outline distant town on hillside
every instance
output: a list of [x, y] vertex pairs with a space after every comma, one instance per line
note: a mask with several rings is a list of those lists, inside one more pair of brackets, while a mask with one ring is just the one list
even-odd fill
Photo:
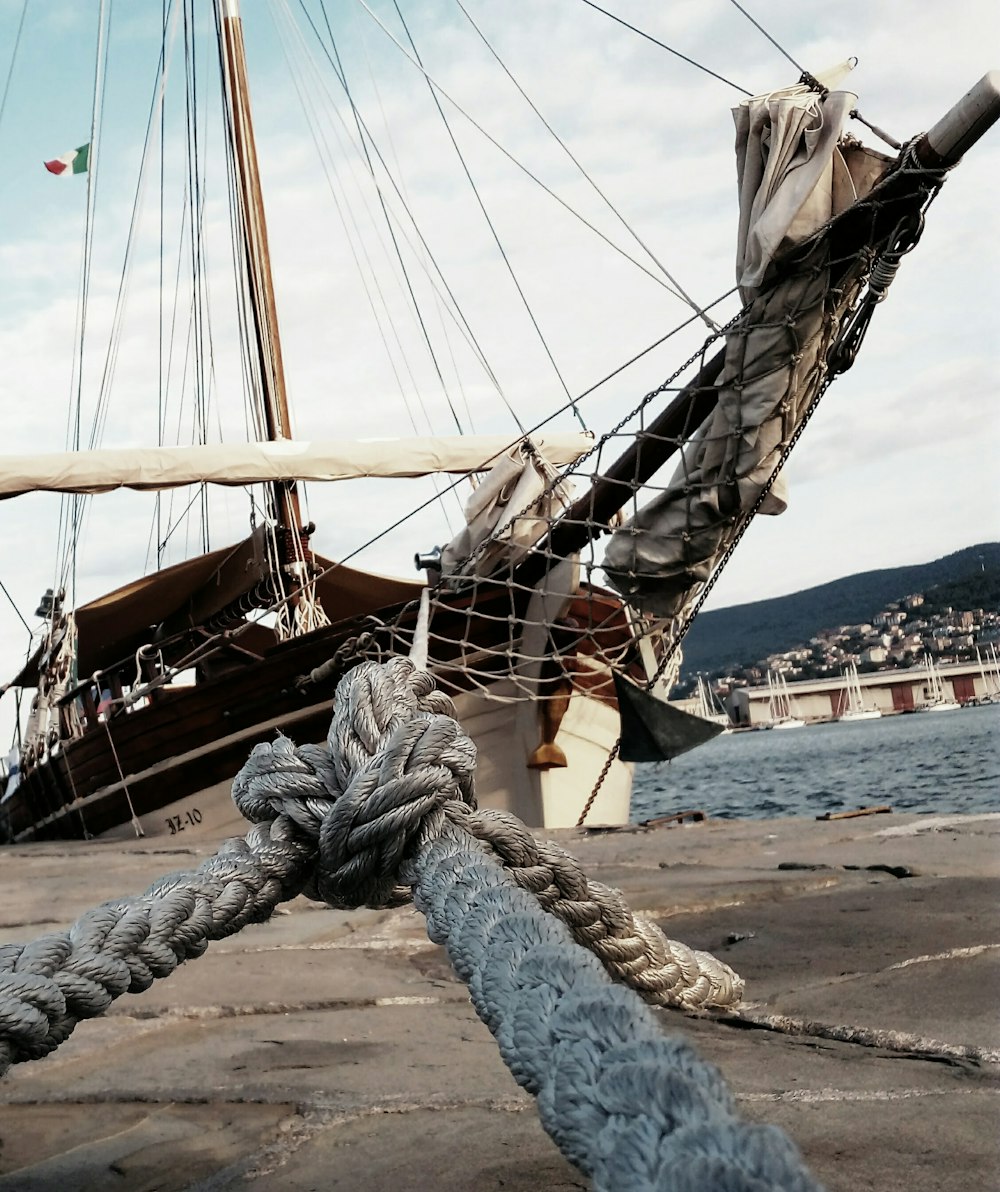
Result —
[[[800, 603], [799, 618], [813, 616], [813, 632], [797, 641], [785, 641], [767, 652], [696, 669], [687, 650], [681, 682], [673, 689], [672, 698], [681, 698], [693, 692], [699, 672], [723, 692], [742, 686], [756, 686], [765, 682], [768, 670], [783, 674], [790, 681], [827, 678], [840, 674], [852, 663], [861, 673], [914, 666], [929, 654], [938, 662], [975, 661], [978, 651], [1000, 649], [1000, 544], [982, 544], [925, 566], [927, 572], [941, 578], [922, 589], [909, 591], [873, 606], [864, 618], [825, 625], [820, 621], [825, 603], [817, 594], [835, 594], [832, 605], [845, 601], [845, 589], [869, 590], [893, 572], [863, 573], [811, 591], [720, 611], [736, 621], [757, 609], [767, 623], [777, 612], [768, 606], [792, 602]], [[732, 653], [732, 641], [725, 648]]]

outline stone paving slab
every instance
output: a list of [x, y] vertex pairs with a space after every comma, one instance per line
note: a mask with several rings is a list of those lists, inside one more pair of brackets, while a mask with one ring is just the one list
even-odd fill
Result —
[[[989, 912], [996, 905], [1000, 882], [987, 878], [926, 878], [895, 879], [884, 874], [864, 875], [847, 874], [844, 881], [815, 892], [804, 891], [795, 899], [760, 900], [659, 921], [666, 932], [680, 935], [690, 946], [710, 951], [738, 970], [748, 983], [747, 999], [767, 1002], [788, 989], [800, 990], [857, 974], [874, 974], [919, 957], [1000, 942], [1000, 921]], [[961, 971], [961, 963], [950, 967], [950, 971]]]
[[[560, 1155], [542, 1129], [531, 1104], [498, 1102], [479, 1106], [454, 1101], [434, 1109], [400, 1106], [384, 1113], [332, 1117], [321, 1112], [281, 1139], [248, 1174], [249, 1187], [273, 1186], [287, 1192], [312, 1192], [320, 1187], [353, 1191], [361, 1186], [368, 1192], [399, 1192], [404, 1189], [444, 1192], [539, 1192], [569, 1192], [590, 1187], [588, 1182]], [[364, 1185], [358, 1183], [358, 1172], [364, 1172]]]
[[495, 1044], [469, 1005], [392, 1005], [373, 1009], [250, 1015], [212, 1020], [173, 1018], [153, 1029], [124, 1035], [121, 1045], [103, 1039], [101, 1047], [85, 1046], [86, 1024], [80, 1028], [81, 1042], [55, 1065], [42, 1060], [31, 1066], [19, 1066], [7, 1079], [6, 1097], [10, 1104], [36, 1100], [93, 1099], [111, 1095], [117, 1100], [196, 1100], [207, 1094], [267, 1101], [321, 1098], [326, 1104], [352, 1110], [391, 1095], [417, 1102], [446, 1088], [452, 1097], [508, 1096], [515, 1087], [497, 1055]]
[[[16, 1068], [2, 1085], [0, 1188], [44, 1192], [106, 1189], [217, 1192], [358, 1188], [379, 1192], [431, 1189], [569, 1189], [587, 1186], [542, 1132], [531, 1099], [515, 1086], [439, 948], [427, 942], [421, 917], [410, 911], [337, 913], [296, 899], [269, 923], [246, 929], [141, 996], [122, 998], [105, 1019], [83, 1024], [55, 1056]], [[618, 886], [677, 939], [714, 951], [748, 978], [748, 998], [766, 1009], [829, 1023], [877, 1026], [959, 1044], [996, 1045], [1000, 817], [879, 817], [853, 821], [732, 822], [656, 831], [556, 834], [596, 879]], [[665, 1031], [684, 1034], [725, 1073], [747, 1117], [787, 1128], [829, 1189], [944, 1192], [995, 1187], [1000, 1169], [1000, 1070], [997, 1066], [724, 1025], [716, 1020], [661, 1012]], [[0, 858], [0, 918], [3, 940], [28, 939], [71, 919], [103, 898], [143, 890], [158, 874], [196, 865], [211, 845], [181, 850], [87, 844], [5, 850]], [[906, 868], [912, 877], [894, 877], [883, 867]]]
[[294, 1119], [294, 1108], [288, 1105], [166, 1104], [73, 1104], [3, 1108], [3, 1169], [10, 1174], [0, 1175], [0, 1189], [18, 1192], [106, 1192], [110, 1188], [127, 1188], [132, 1192], [154, 1192], [163, 1188], [193, 1188], [223, 1168], [241, 1163], [246, 1151], [257, 1147], [261, 1138], [280, 1134], [282, 1124]]
[[830, 1192], [941, 1192], [964, 1189], [986, 1192], [996, 1188], [1000, 1162], [997, 1130], [1000, 1099], [991, 1093], [970, 1090], [967, 1095], [953, 1094], [922, 1096], [898, 1095], [889, 1100], [842, 1100], [833, 1091], [822, 1091], [816, 1100], [742, 1103], [741, 1108], [746, 1117], [778, 1126], [793, 1134], [813, 1170], [823, 1178]]

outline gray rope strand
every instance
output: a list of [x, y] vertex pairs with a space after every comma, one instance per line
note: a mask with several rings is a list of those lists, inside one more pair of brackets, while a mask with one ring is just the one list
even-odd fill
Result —
[[738, 1118], [732, 1097], [717, 1069], [701, 1060], [685, 1041], [664, 1037], [652, 1013], [628, 990], [613, 984], [595, 957], [579, 950], [566, 927], [541, 908], [475, 839], [451, 822], [403, 871], [413, 884], [415, 904], [426, 915], [429, 937], [445, 946], [456, 973], [468, 983], [475, 1010], [494, 1035], [502, 1057], [519, 1084], [536, 1097], [542, 1124], [566, 1157], [591, 1179], [598, 1192], [643, 1192], [666, 1188], [679, 1192], [758, 1192], [774, 1189], [814, 1192], [820, 1187], [805, 1169], [795, 1145], [777, 1128], [747, 1124]]
[[45, 936], [31, 943], [0, 945], [0, 1076], [14, 1063], [46, 1056], [68, 1037], [80, 1020], [101, 1015], [120, 994], [145, 992], [156, 978], [168, 977], [182, 961], [202, 955], [210, 942], [236, 933], [249, 923], [266, 921], [280, 901], [296, 896], [314, 867], [316, 850], [287, 817], [253, 827], [245, 839], [228, 840], [196, 870], [161, 877], [141, 896], [108, 902], [84, 914], [68, 932]]

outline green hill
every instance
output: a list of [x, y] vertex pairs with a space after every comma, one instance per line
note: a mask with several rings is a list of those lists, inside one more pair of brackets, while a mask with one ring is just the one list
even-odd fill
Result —
[[793, 594], [701, 613], [684, 641], [684, 677], [700, 672], [719, 673], [807, 643], [818, 631], [866, 621], [890, 603], [912, 593], [923, 593], [934, 606], [996, 608], [1000, 581], [1000, 542], [974, 545], [929, 563], [860, 573]]

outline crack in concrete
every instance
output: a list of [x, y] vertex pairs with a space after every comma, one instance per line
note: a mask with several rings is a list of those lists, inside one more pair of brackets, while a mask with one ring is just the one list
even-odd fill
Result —
[[516, 1096], [470, 1100], [450, 1098], [443, 1095], [423, 1100], [390, 1097], [372, 1105], [351, 1109], [327, 1105], [318, 1100], [296, 1105], [295, 1115], [279, 1125], [278, 1135], [264, 1146], [204, 1180], [189, 1186], [186, 1192], [222, 1192], [236, 1181], [245, 1183], [272, 1176], [289, 1162], [299, 1150], [325, 1131], [377, 1116], [409, 1114], [415, 1112], [442, 1112], [471, 1109], [481, 1109], [491, 1112], [521, 1113], [534, 1108], [534, 1102], [526, 1094]]
[[743, 1102], [823, 1103], [828, 1102], [888, 1102], [928, 1097], [975, 1096], [1000, 1096], [1000, 1088], [946, 1089], [932, 1089], [910, 1088], [906, 1089], [846, 1090], [827, 1087], [819, 1089], [800, 1089], [769, 1093], [762, 1092], [736, 1094], [736, 1100]]
[[786, 1035], [828, 1040], [898, 1053], [910, 1058], [961, 1065], [965, 1062], [994, 1065], [1000, 1064], [1000, 1049], [979, 1047], [926, 1038], [910, 1033], [839, 1024], [831, 1024], [756, 1011], [766, 1008], [758, 1004], [749, 1003], [737, 1011], [711, 1016], [712, 1020], [728, 1026], [746, 1029], [760, 1029]]

